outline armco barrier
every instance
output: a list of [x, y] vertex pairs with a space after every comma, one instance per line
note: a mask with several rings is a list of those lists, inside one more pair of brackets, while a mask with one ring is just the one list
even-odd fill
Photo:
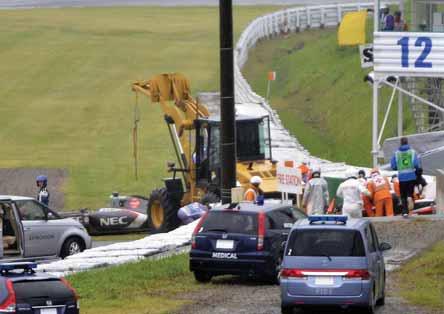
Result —
[[[337, 27], [346, 13], [363, 10], [372, 9], [374, 3], [358, 3], [354, 4], [341, 4], [318, 6], [292, 8], [282, 10], [259, 17], [252, 21], [242, 33], [236, 45], [234, 54], [235, 58], [235, 100], [238, 107], [241, 105], [253, 107], [255, 103], [264, 109], [270, 116], [273, 123], [272, 129], [276, 130], [277, 136], [272, 133], [272, 141], [274, 157], [279, 160], [282, 159], [291, 159], [299, 161], [303, 158], [309, 158], [314, 163], [322, 165], [322, 171], [333, 172], [338, 171], [338, 164], [334, 164], [310, 156], [308, 152], [298, 143], [297, 139], [290, 135], [283, 125], [277, 113], [272, 109], [267, 100], [254, 92], [251, 87], [242, 74], [241, 70], [247, 61], [250, 49], [254, 47], [258, 41], [293, 32], [298, 32], [308, 29], [328, 27]], [[297, 154], [288, 151], [293, 150], [296, 146], [299, 151]], [[387, 1], [386, 4], [399, 3], [399, 1]]]

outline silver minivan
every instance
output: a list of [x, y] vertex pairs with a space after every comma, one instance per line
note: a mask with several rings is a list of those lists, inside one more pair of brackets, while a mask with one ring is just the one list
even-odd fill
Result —
[[0, 259], [4, 260], [31, 259], [43, 259], [59, 257], [64, 257], [78, 253], [91, 247], [92, 241], [83, 225], [71, 218], [63, 218], [58, 214], [33, 198], [18, 196], [10, 196], [0, 195], [0, 231], [2, 229], [0, 243]]

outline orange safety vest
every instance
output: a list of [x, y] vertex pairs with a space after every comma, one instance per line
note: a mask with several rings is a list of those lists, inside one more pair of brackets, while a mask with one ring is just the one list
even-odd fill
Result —
[[255, 189], [254, 188], [250, 188], [245, 192], [244, 196], [244, 200], [247, 201], [255, 202], [257, 198], [257, 193]]
[[380, 175], [375, 175], [377, 176], [372, 176], [372, 178], [369, 184], [369, 191], [371, 192], [373, 200], [376, 202], [384, 199], [391, 198], [390, 185], [388, 179]]

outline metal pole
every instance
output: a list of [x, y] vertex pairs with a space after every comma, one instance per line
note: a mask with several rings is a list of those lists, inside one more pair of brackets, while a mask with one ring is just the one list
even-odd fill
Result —
[[378, 88], [379, 82], [380, 81], [375, 78], [373, 85], [373, 119], [372, 140], [372, 149], [373, 163], [373, 167], [377, 167], [378, 165], [378, 149], [379, 151], [378, 142], [378, 104], [379, 92]]
[[270, 79], [269, 81], [268, 79], [267, 89], [266, 98], [269, 102], [270, 98], [268, 97], [270, 97], [271, 83]]
[[[393, 89], [392, 93], [384, 118], [381, 128], [381, 129], [379, 132], [378, 140], [377, 142], [379, 147], [385, 128], [386, 124], [388, 120], [393, 102], [394, 98], [396, 94], [396, 89]], [[396, 82], [396, 86], [398, 85], [399, 81], [398, 79]]]
[[221, 101], [221, 159], [222, 163], [221, 194], [222, 204], [231, 203], [231, 188], [236, 187], [236, 138], [234, 90], [234, 71], [233, 48], [233, 29], [232, 6], [232, 0], [219, 0], [220, 26], [220, 79]]
[[[403, 95], [402, 93], [398, 91], [398, 132], [397, 130], [398, 137], [402, 137], [403, 135]], [[402, 84], [401, 79], [397, 79], [399, 80], [399, 85], [402, 89]]]
[[380, 0], [375, 0], [374, 3], [374, 32], [380, 31], [379, 30], [379, 20], [380, 8]]

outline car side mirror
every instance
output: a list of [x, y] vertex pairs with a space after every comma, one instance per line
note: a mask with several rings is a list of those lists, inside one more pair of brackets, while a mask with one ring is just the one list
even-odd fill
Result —
[[392, 247], [389, 243], [383, 242], [381, 244], [380, 242], [379, 249], [380, 251], [384, 251], [392, 249]]
[[54, 218], [54, 217], [53, 213], [49, 212], [47, 212], [45, 216], [46, 220], [50, 220]]

